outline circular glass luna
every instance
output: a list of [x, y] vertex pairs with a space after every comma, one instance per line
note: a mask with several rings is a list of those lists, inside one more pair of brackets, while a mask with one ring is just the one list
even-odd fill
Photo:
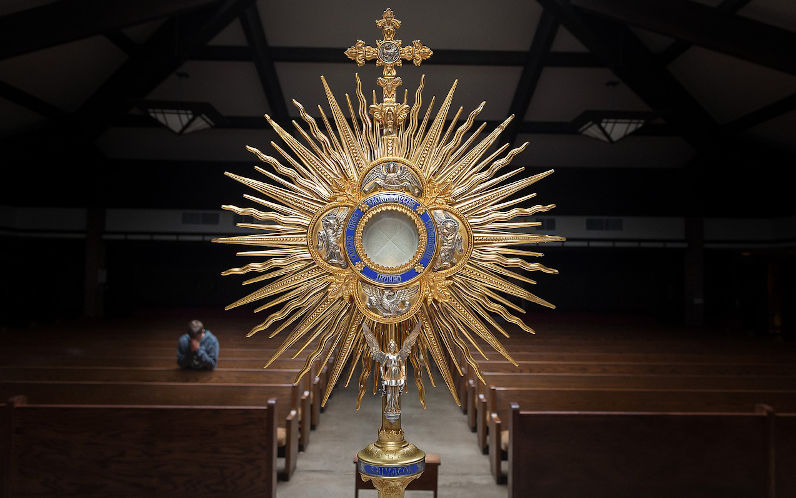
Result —
[[418, 250], [419, 236], [415, 222], [406, 214], [396, 210], [386, 210], [374, 214], [363, 228], [362, 235], [362, 247], [368, 258], [375, 263], [386, 268], [394, 268], [406, 264], [414, 257]]

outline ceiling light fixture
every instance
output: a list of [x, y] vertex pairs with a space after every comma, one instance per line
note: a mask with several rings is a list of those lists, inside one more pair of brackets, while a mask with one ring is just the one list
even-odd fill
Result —
[[654, 118], [654, 114], [647, 112], [615, 111], [585, 111], [573, 123], [580, 134], [609, 143], [615, 143], [636, 131]]
[[220, 122], [221, 116], [211, 104], [203, 102], [156, 101], [155, 101], [141, 101], [138, 106], [141, 110], [176, 134], [181, 135], [213, 127]]

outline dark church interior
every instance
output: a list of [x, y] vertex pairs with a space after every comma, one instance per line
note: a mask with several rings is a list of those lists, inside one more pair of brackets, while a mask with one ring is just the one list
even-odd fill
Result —
[[[360, 365], [347, 366], [326, 407], [320, 404], [333, 365], [317, 361], [297, 385], [293, 380], [313, 347], [263, 368], [282, 338], [245, 334], [264, 318], [251, 305], [223, 310], [250, 290], [239, 276], [220, 273], [245, 263], [232, 247], [211, 242], [215, 237], [248, 234], [249, 218], [220, 208], [226, 204], [246, 205], [244, 188], [223, 173], [251, 176], [258, 162], [245, 145], [271, 154], [280, 139], [263, 115], [289, 130], [300, 117], [297, 100], [320, 122], [319, 105], [326, 107], [321, 74], [342, 104], [360, 76], [368, 101], [383, 68], [371, 62], [360, 68], [343, 53], [359, 38], [372, 45], [380, 35], [374, 22], [390, 6], [401, 20], [404, 45], [419, 38], [434, 51], [418, 68], [406, 60], [398, 72], [411, 99], [424, 74], [424, 99], [441, 101], [454, 79], [459, 81], [449, 119], [461, 105], [465, 113], [487, 101], [476, 122], [491, 130], [514, 115], [495, 145], [528, 146], [511, 161], [529, 176], [554, 168], [555, 173], [516, 194], [556, 208], [531, 217], [533, 233], [564, 236], [567, 240], [532, 246], [558, 274], [529, 274], [538, 284], [522, 284], [556, 306], [553, 310], [507, 295], [535, 336], [493, 314], [511, 335], [502, 339], [518, 361], [512, 366], [476, 337], [485, 354], [475, 357], [483, 377], [453, 354], [458, 407], [432, 364], [422, 407], [410, 372], [404, 408], [407, 434], [439, 459], [406, 491], [407, 496], [554, 497], [787, 497], [796, 495], [796, 211], [791, 179], [796, 153], [796, 4], [787, 0], [537, 0], [412, 2], [221, 0], [1, 0], [0, 5], [0, 193], [1, 284], [0, 335], [5, 346], [0, 363], [1, 496], [352, 496], [377, 496], [359, 480], [350, 457], [376, 434], [379, 398], [367, 391], [361, 410], [354, 411]], [[214, 372], [179, 371], [175, 354], [179, 338], [196, 318], [221, 342]]]

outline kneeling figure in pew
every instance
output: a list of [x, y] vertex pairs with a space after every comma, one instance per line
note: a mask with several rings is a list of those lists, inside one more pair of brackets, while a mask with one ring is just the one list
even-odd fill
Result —
[[203, 324], [198, 320], [192, 320], [188, 325], [188, 332], [181, 336], [178, 343], [177, 356], [177, 362], [180, 367], [185, 369], [208, 370], [212, 370], [216, 367], [217, 363], [219, 348], [218, 340], [209, 330], [205, 330]]

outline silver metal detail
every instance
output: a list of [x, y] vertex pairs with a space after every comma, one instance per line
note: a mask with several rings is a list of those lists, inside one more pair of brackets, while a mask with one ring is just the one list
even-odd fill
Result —
[[395, 340], [390, 340], [386, 352], [382, 351], [377, 340], [366, 323], [362, 325], [364, 336], [371, 352], [372, 359], [379, 363], [382, 382], [382, 388], [386, 397], [386, 401], [384, 413], [385, 417], [392, 422], [396, 421], [400, 416], [400, 396], [404, 389], [406, 378], [406, 361], [421, 330], [421, 324], [419, 320], [413, 330], [404, 340], [400, 350], [398, 350]]
[[379, 45], [378, 53], [379, 59], [384, 62], [389, 64], [394, 63], [399, 60], [400, 54], [400, 49], [396, 43], [392, 41], [385, 41]]
[[409, 168], [401, 164], [394, 161], [388, 161], [375, 168], [368, 173], [363, 182], [362, 192], [367, 194], [377, 189], [404, 191], [414, 196], [418, 196], [422, 195], [422, 190], [420, 182]]
[[434, 267], [435, 270], [444, 270], [452, 267], [457, 263], [457, 258], [463, 251], [463, 239], [459, 231], [459, 222], [447, 212], [441, 211], [435, 211], [434, 217], [437, 224], [440, 244], [440, 248], [436, 263]]
[[384, 317], [389, 317], [400, 316], [407, 312], [411, 304], [411, 299], [419, 292], [419, 286], [401, 289], [383, 288], [377, 287], [366, 283], [362, 283], [362, 287], [367, 297], [366, 305], [372, 311]]
[[324, 215], [321, 221], [321, 229], [317, 234], [317, 250], [323, 259], [330, 264], [343, 268], [347, 267], [347, 261], [343, 255], [340, 245], [341, 237], [345, 226], [344, 221], [347, 212], [347, 208], [337, 208]]

